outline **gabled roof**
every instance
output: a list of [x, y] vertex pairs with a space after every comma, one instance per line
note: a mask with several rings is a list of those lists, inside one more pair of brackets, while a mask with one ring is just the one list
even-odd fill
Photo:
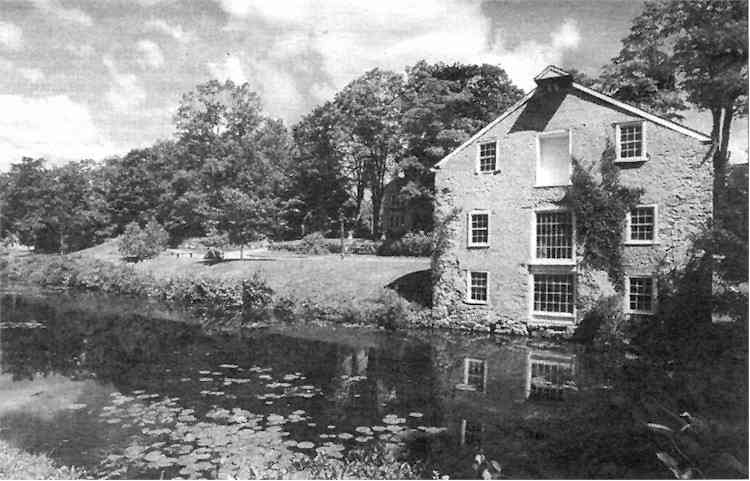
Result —
[[[572, 81], [572, 88], [596, 98], [615, 107], [669, 129], [698, 140], [704, 143], [710, 143], [712, 140], [710, 136], [672, 121], [650, 113], [638, 108], [617, 100], [612, 97], [579, 84]], [[434, 165], [433, 171], [439, 169], [442, 164], [472, 143], [490, 129], [527, 103], [534, 95], [536, 88], [531, 91], [497, 118], [491, 122], [454, 150]], [[533, 79], [538, 83], [541, 81], [566, 78], [572, 77], [569, 73], [558, 67], [549, 65]]]
[[561, 68], [554, 65], [549, 65], [541, 72], [534, 77], [535, 82], [538, 83], [541, 81], [562, 78], [570, 78], [573, 76]]

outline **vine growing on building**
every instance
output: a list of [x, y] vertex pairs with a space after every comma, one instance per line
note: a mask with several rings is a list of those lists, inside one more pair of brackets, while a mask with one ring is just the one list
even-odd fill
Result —
[[608, 143], [599, 163], [601, 175], [599, 179], [593, 172], [594, 166], [584, 167], [577, 159], [573, 159], [573, 170], [570, 186], [561, 202], [571, 208], [576, 220], [576, 243], [583, 248], [581, 262], [584, 267], [605, 271], [616, 289], [620, 292], [624, 287], [623, 251], [626, 216], [638, 203], [643, 192], [642, 188], [634, 188], [621, 185], [619, 179], [619, 171], [614, 161], [616, 154], [614, 146]]

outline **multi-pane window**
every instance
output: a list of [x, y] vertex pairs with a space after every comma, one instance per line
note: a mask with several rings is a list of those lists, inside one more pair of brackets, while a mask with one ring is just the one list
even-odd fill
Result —
[[468, 358], [465, 358], [464, 383], [465, 385], [469, 386], [478, 391], [484, 391], [485, 387], [486, 369], [486, 361]]
[[472, 446], [481, 444], [482, 434], [484, 431], [484, 424], [470, 420], [464, 419], [463, 418], [461, 428], [461, 444]]
[[652, 277], [644, 276], [642, 277], [629, 277], [628, 282], [628, 295], [629, 311], [637, 313], [653, 313], [655, 305], [654, 292], [654, 280]]
[[571, 167], [570, 134], [568, 131], [561, 132], [541, 134], [538, 139], [539, 143], [539, 156], [537, 165], [536, 186], [557, 186], [569, 184], [570, 180]]
[[572, 213], [565, 211], [554, 211], [550, 212], [536, 212], [536, 230], [535, 234], [536, 244], [535, 254], [537, 259], [573, 259], [573, 222]]
[[656, 224], [656, 210], [655, 206], [638, 206], [630, 212], [629, 227], [629, 240], [639, 242], [649, 242], [655, 240]]
[[636, 123], [634, 124], [618, 125], [619, 133], [619, 148], [618, 157], [623, 160], [634, 159], [640, 159], [644, 156], [643, 133], [643, 123]]
[[551, 358], [546, 356], [531, 354], [529, 361], [531, 370], [527, 387], [527, 396], [529, 399], [544, 400], [563, 400], [566, 389], [574, 387], [574, 378], [573, 357], [561, 357], [555, 356]]
[[469, 238], [469, 246], [487, 246], [489, 243], [489, 213], [485, 212], [472, 212], [469, 216], [470, 229]]
[[574, 310], [574, 282], [573, 275], [567, 274], [534, 274], [534, 311], [544, 313], [573, 314]]
[[486, 303], [488, 299], [488, 272], [469, 272], [469, 300], [473, 302], [482, 303]]
[[480, 172], [494, 172], [496, 168], [497, 147], [496, 142], [491, 142], [489, 143], [483, 143], [479, 145], [479, 168]]

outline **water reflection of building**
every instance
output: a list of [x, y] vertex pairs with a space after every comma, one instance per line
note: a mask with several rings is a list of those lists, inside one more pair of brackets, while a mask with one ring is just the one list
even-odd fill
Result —
[[485, 448], [485, 442], [498, 437], [498, 432], [508, 429], [520, 420], [563, 416], [567, 403], [576, 392], [576, 378], [579, 374], [576, 355], [558, 348], [550, 349], [531, 347], [521, 343], [499, 344], [491, 339], [475, 339], [449, 343], [444, 346], [445, 352], [435, 353], [435, 365], [440, 371], [441, 396], [443, 417], [442, 424], [454, 433], [453, 437], [459, 445], [473, 449], [480, 447]]

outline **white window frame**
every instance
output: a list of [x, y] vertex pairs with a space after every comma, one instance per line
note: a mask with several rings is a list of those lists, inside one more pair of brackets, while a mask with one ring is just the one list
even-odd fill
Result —
[[487, 384], [487, 379], [488, 369], [486, 360], [468, 357], [464, 357], [464, 369], [463, 384], [466, 390], [471, 390], [478, 391], [475, 387], [469, 384], [469, 366], [470, 362], [475, 362], [482, 363], [483, 369], [483, 377], [482, 388], [481, 392], [486, 392]]
[[631, 233], [632, 210], [626, 214], [626, 238], [625, 245], [653, 245], [659, 243], [659, 225], [658, 204], [640, 204], [635, 206], [635, 208], [653, 208], [654, 226], [653, 235], [653, 239], [649, 240], [644, 240], [632, 239]]
[[[499, 140], [490, 140], [486, 141], [481, 141], [477, 142], [476, 155], [476, 159], [475, 172], [478, 174], [492, 174], [498, 172]], [[495, 161], [494, 166], [492, 170], [481, 170], [481, 145], [492, 144], [495, 143]]]
[[[658, 284], [656, 275], [652, 273], [644, 274], [639, 274], [628, 274], [625, 278], [625, 292], [624, 305], [626, 314], [639, 315], [646, 315], [650, 316], [655, 314], [657, 312], [658, 300]], [[633, 309], [630, 308], [630, 284], [632, 278], [640, 278], [651, 279], [652, 283], [652, 294], [651, 311]]]
[[[575, 271], [565, 270], [557, 270], [543, 269], [534, 271], [529, 273], [529, 308], [530, 318], [543, 323], [546, 320], [556, 320], [561, 321], [565, 324], [569, 324], [577, 318], [577, 277]], [[572, 306], [573, 308], [571, 313], [561, 312], [535, 311], [534, 306], [535, 282], [534, 275], [564, 275], [572, 277], [572, 289], [573, 293]]]
[[[548, 187], [555, 187], [571, 185], [572, 167], [572, 159], [573, 155], [572, 148], [572, 129], [563, 129], [546, 132], [541, 132], [536, 135], [536, 153], [535, 176], [535, 188]], [[567, 133], [568, 139], [569, 165], [568, 180], [566, 183], [558, 184], [544, 184], [540, 183], [541, 145], [542, 138], [549, 137], [562, 137], [566, 135]]]
[[[643, 162], [648, 160], [647, 141], [647, 133], [646, 122], [642, 120], [631, 121], [618, 123], [615, 124], [615, 135], [616, 143], [615, 141], [616, 155], [615, 162], [620, 163]], [[641, 140], [642, 144], [641, 149], [641, 157], [621, 157], [621, 128], [634, 125], [641, 125]]]
[[[491, 230], [490, 217], [491, 219], [490, 211], [486, 209], [476, 209], [468, 212], [467, 223], [467, 246], [470, 248], [482, 248], [490, 246], [490, 236]], [[472, 238], [473, 224], [473, 217], [476, 215], [487, 215], [487, 243], [473, 242]]]
[[[541, 209], [536, 209], [532, 211], [530, 244], [531, 248], [531, 263], [545, 265], [576, 265], [576, 252], [577, 248], [576, 241], [576, 217], [574, 212], [567, 208], [543, 208]], [[564, 213], [566, 212], [571, 214], [572, 230], [572, 248], [571, 252], [572, 256], [570, 259], [561, 259], [537, 258], [537, 247], [536, 243], [537, 233], [537, 213]]]
[[[490, 296], [490, 273], [487, 271], [467, 270], [466, 279], [466, 293], [465, 302], [469, 304], [480, 305], [488, 305]], [[486, 289], [487, 291], [486, 300], [476, 300], [472, 299], [472, 292], [471, 277], [472, 273], [482, 273], [486, 274], [487, 278], [487, 285]]]

